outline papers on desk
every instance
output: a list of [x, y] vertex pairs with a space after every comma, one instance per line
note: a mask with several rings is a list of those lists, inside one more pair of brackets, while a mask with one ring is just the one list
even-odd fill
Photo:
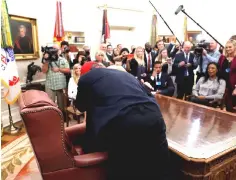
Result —
[[191, 158], [200, 159], [204, 158], [206, 159], [216, 155], [225, 151], [232, 148], [236, 148], [236, 137], [232, 137], [225, 141], [209, 145], [202, 147], [185, 147], [167, 138], [169, 146], [170, 147], [174, 149]]
[[151, 92], [152, 95], [156, 95], [156, 92], [154, 91]]
[[155, 90], [154, 89], [151, 85], [150, 83], [146, 82], [144, 82], [144, 85], [151, 90]]

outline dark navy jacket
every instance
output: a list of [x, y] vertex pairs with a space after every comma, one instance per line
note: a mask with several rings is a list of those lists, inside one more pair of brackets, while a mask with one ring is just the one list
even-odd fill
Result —
[[160, 112], [159, 108], [154, 97], [147, 90], [134, 76], [128, 73], [112, 69], [101, 68], [97, 68], [92, 70], [84, 75], [81, 76], [78, 85], [78, 91], [75, 106], [82, 112], [87, 111], [86, 129], [86, 133], [89, 133], [90, 136], [97, 136], [101, 129], [109, 123], [113, 119], [126, 114], [134, 105], [145, 103], [149, 103], [153, 104], [157, 106], [158, 112]]

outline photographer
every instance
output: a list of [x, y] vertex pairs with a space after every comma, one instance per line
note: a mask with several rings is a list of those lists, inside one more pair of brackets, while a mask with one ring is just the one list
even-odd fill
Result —
[[200, 78], [205, 76], [207, 65], [211, 62], [219, 63], [218, 62], [221, 54], [220, 53], [217, 49], [217, 43], [213, 40], [211, 40], [210, 43], [203, 42], [203, 43], [198, 44], [196, 48], [195, 49], [195, 59], [198, 65], [197, 78], [196, 82], [198, 82], [198, 81]]
[[73, 63], [70, 63], [70, 64], [71, 70], [75, 64], [80, 64], [82, 66], [85, 62], [89, 61], [88, 60], [86, 56], [86, 52], [84, 51], [80, 51], [82, 50], [78, 51], [78, 52], [75, 59], [74, 58]]
[[62, 41], [61, 44], [61, 56], [68, 60], [68, 62], [71, 61], [73, 61], [74, 57], [73, 53], [70, 52], [69, 43], [66, 41]]
[[91, 61], [90, 47], [86, 45], [84, 45], [83, 49], [85, 52], [85, 56], [87, 60], [87, 61]]
[[48, 47], [42, 48], [43, 55], [42, 64], [43, 62], [42, 68], [42, 72], [46, 74], [46, 82], [45, 89], [46, 87], [46, 92], [53, 101], [55, 102], [55, 98], [57, 97], [57, 102], [59, 107], [62, 112], [64, 112], [64, 102], [63, 89], [67, 88], [65, 73], [70, 73], [70, 70], [68, 62], [65, 58], [59, 56], [59, 48], [56, 44], [52, 47]]
[[[69, 43], [66, 41], [62, 41], [61, 44], [61, 52], [60, 56], [64, 58], [68, 61], [69, 65], [73, 62], [74, 57], [73, 53], [70, 52], [70, 50]], [[67, 73], [65, 73], [66, 79], [66, 83], [68, 87], [69, 80], [71, 76], [71, 72]], [[72, 67], [69, 68], [72, 69], [73, 65]]]

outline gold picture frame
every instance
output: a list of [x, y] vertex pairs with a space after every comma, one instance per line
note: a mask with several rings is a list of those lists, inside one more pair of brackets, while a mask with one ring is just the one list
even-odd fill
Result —
[[[202, 34], [202, 31], [187, 31], [187, 40], [189, 41], [193, 41], [191, 42], [196, 43], [197, 41], [197, 36]], [[192, 37], [192, 40], [189, 38]]]
[[39, 52], [38, 33], [37, 20], [33, 18], [20, 16], [16, 15], [9, 15], [11, 31], [14, 51], [15, 56], [16, 60], [27, 60], [38, 59], [39, 57]]

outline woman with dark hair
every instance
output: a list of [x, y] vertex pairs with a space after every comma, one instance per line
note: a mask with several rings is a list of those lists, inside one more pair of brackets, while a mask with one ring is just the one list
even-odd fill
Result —
[[115, 56], [116, 57], [119, 56], [119, 52], [117, 48], [114, 48], [113, 51], [113, 61]]
[[85, 57], [86, 55], [85, 51], [78, 51], [78, 52], [74, 60], [73, 59], [73, 63], [70, 64], [71, 70], [75, 64], [80, 64], [82, 66], [86, 61], [87, 63], [87, 58]]
[[219, 75], [219, 69], [218, 64], [214, 62], [210, 62], [207, 67], [207, 72], [205, 75], [205, 77], [201, 77], [197, 83], [195, 88], [194, 88], [192, 93], [193, 95], [190, 99], [190, 101], [196, 103], [204, 105], [209, 105], [209, 102], [214, 100], [218, 100], [222, 99], [225, 92], [226, 84], [225, 80], [221, 79]]
[[128, 57], [129, 51], [127, 48], [122, 48], [119, 53], [120, 54], [112, 59], [114, 60], [116, 65], [120, 65], [124, 67], [126, 70], [127, 55]]

